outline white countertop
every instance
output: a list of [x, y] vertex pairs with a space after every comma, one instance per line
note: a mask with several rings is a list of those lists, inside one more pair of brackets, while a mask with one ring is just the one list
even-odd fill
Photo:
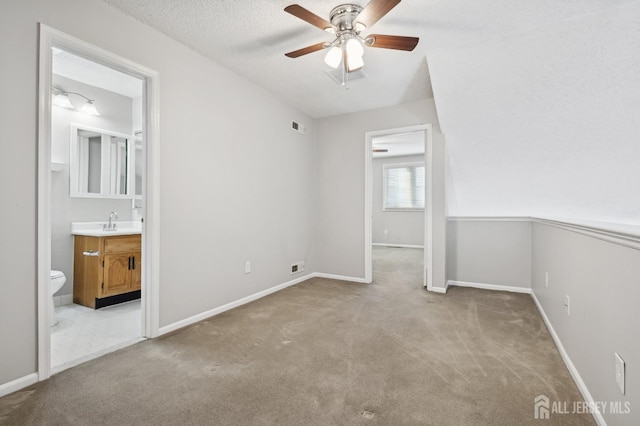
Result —
[[141, 222], [123, 221], [114, 221], [116, 228], [115, 230], [103, 230], [103, 225], [108, 222], [76, 222], [72, 224], [71, 235], [77, 235], [99, 237], [129, 235], [140, 235], [142, 231], [142, 226]]

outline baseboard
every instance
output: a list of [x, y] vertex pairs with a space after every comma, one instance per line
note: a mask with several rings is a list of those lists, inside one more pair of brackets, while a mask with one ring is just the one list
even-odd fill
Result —
[[31, 385], [38, 382], [38, 373], [32, 373], [27, 375], [6, 383], [0, 385], [0, 397], [7, 395], [22, 389]]
[[427, 286], [427, 290], [432, 292], [437, 293], [446, 294], [448, 287], [448, 282], [446, 287], [431, 287]]
[[[596, 405], [593, 398], [575, 366], [564, 348], [560, 339], [536, 296], [534, 292], [530, 292], [531, 295], [537, 308], [540, 313], [547, 328], [563, 360], [585, 401], [591, 407], [595, 407]], [[593, 410], [592, 414], [597, 424], [601, 426], [606, 426], [606, 422], [599, 411]]]
[[53, 295], [54, 305], [56, 307], [58, 307], [73, 304], [73, 294], [64, 294], [66, 295], [54, 296]]
[[338, 275], [323, 273], [315, 273], [314, 272], [313, 277], [323, 278], [337, 280], [353, 282], [358, 283], [366, 283], [365, 279], [363, 278], [354, 277]]
[[532, 294], [531, 288], [511, 286], [506, 286], [502, 285], [481, 283], [469, 282], [462, 281], [448, 280], [447, 283], [447, 287], [451, 286], [470, 287], [482, 289], [498, 291], [504, 291], [517, 293]]
[[261, 298], [278, 291], [314, 277], [316, 275], [312, 273], [284, 283], [283, 283], [267, 289], [218, 307], [193, 316], [159, 328], [159, 332], [158, 336], [171, 332], [227, 311], [234, 308]]
[[415, 245], [403, 244], [383, 243], [372, 243], [372, 246], [394, 247], [401, 248], [418, 248], [422, 249], [425, 247], [422, 245]]

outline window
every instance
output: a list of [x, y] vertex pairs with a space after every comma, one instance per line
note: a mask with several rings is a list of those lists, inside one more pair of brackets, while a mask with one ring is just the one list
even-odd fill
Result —
[[383, 210], [424, 210], [425, 204], [425, 167], [423, 162], [418, 163], [392, 164], [385, 164], [383, 167]]

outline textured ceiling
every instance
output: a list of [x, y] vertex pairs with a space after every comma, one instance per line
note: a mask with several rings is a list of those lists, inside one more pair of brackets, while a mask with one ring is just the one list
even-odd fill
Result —
[[[320, 51], [295, 59], [285, 58], [284, 53], [324, 41], [331, 41], [331, 35], [287, 13], [282, 9], [296, 0], [103, 0], [111, 5], [173, 38], [274, 93], [313, 117], [322, 117], [383, 107], [433, 96], [427, 61], [430, 52], [480, 44], [489, 39], [504, 38], [558, 21], [571, 19], [577, 16], [596, 12], [616, 4], [628, 3], [632, 0], [478, 0], [471, 2], [464, 0], [404, 0], [363, 35], [373, 33], [421, 37], [414, 52], [367, 48], [364, 59], [366, 78], [352, 82], [347, 90], [341, 87], [325, 74], [324, 52]], [[298, 0], [298, 4], [327, 20], [331, 9], [342, 3], [338, 0]], [[355, 1], [364, 6], [367, 1]]]

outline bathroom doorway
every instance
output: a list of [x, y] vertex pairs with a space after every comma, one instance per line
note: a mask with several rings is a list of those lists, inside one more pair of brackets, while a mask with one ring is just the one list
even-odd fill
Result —
[[157, 156], [159, 147], [157, 115], [157, 73], [134, 63], [41, 24], [40, 29], [38, 180], [38, 298], [39, 380], [44, 380], [54, 373], [158, 334], [157, 294], [157, 251], [154, 243], [157, 239]]

